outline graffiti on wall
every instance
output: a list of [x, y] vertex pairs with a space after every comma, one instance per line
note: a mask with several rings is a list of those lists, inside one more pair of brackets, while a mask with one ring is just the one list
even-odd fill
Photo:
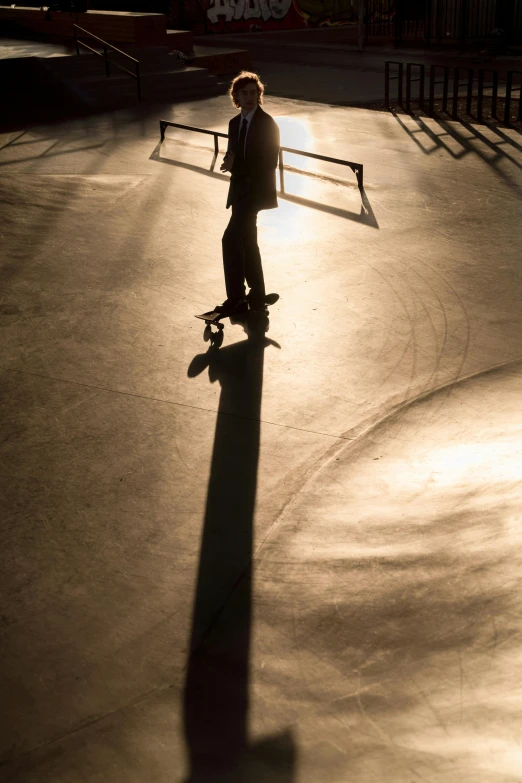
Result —
[[230, 31], [292, 28], [346, 24], [355, 23], [357, 19], [358, 0], [208, 0], [207, 18], [214, 31], [222, 31], [226, 29]]
[[217, 24], [220, 17], [224, 17], [226, 22], [255, 19], [261, 19], [265, 22], [271, 19], [280, 20], [284, 18], [292, 5], [292, 0], [211, 0], [211, 5], [207, 11], [208, 18], [212, 24]]
[[354, 4], [354, 0], [294, 0], [295, 7], [297, 11], [306, 21], [309, 26], [328, 26], [353, 23], [357, 22], [358, 11]]

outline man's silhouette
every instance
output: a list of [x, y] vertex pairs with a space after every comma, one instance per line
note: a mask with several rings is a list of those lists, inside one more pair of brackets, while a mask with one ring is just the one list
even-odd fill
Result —
[[[229, 122], [228, 149], [220, 170], [232, 172], [226, 208], [232, 207], [231, 218], [222, 240], [224, 270], [227, 298], [223, 304], [214, 309], [228, 314], [243, 312], [249, 309], [265, 312], [266, 307], [264, 278], [260, 253], [257, 241], [257, 215], [260, 210], [277, 208], [276, 170], [280, 143], [279, 129], [273, 118], [262, 109], [264, 86], [255, 73], [242, 72], [233, 80], [229, 92], [233, 105], [242, 111]], [[245, 280], [251, 290], [246, 296]]]

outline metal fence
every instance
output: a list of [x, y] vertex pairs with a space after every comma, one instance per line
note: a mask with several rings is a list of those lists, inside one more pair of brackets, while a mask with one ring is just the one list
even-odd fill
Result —
[[511, 44], [522, 43], [522, 0], [366, 0], [365, 11], [365, 24], [367, 41], [375, 37], [384, 37], [392, 39], [398, 44], [410, 41], [441, 45], [445, 43], [455, 43], [464, 44], [487, 39], [494, 28], [499, 27], [505, 31], [506, 41]]
[[[477, 121], [483, 121], [484, 102], [488, 102], [490, 117], [499, 120], [509, 127], [513, 109], [516, 105], [516, 120], [522, 121], [522, 71], [512, 70], [507, 72], [501, 95], [499, 95], [500, 79], [497, 69], [485, 68], [478, 69], [477, 76], [474, 68], [441, 66], [433, 64], [429, 66], [429, 88], [426, 96], [426, 66], [421, 63], [406, 63], [406, 69], [402, 62], [385, 61], [385, 104], [388, 109], [393, 108], [392, 104], [396, 104], [411, 114], [415, 105], [433, 118], [436, 100], [440, 103], [442, 112], [447, 114], [455, 120], [459, 119], [459, 99], [465, 99], [465, 109], [467, 116], [471, 115], [473, 103]], [[497, 110], [500, 97], [503, 103], [503, 111], [500, 117]], [[435, 87], [442, 85], [442, 94], [436, 99]]]

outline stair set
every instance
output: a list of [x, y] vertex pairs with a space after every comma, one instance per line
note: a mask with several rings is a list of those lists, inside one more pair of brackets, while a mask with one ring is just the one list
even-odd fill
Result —
[[[220, 50], [213, 47], [192, 46], [192, 34], [182, 31], [178, 37], [173, 30], [169, 40], [169, 46], [140, 46], [120, 44], [119, 48], [139, 61], [142, 102], [146, 104], [168, 102], [191, 97], [202, 97], [225, 93], [229, 83], [219, 78], [225, 74], [235, 74], [239, 70], [251, 67], [248, 52], [237, 50]], [[43, 58], [43, 67], [53, 72], [81, 102], [94, 107], [102, 107], [131, 105], [138, 102], [136, 80], [113, 66], [109, 66], [111, 76], [106, 76], [104, 59], [86, 50], [85, 54]], [[109, 59], [133, 72], [133, 63], [115, 51], [109, 49]], [[82, 38], [100, 52], [104, 48], [86, 37]], [[173, 44], [183, 45], [183, 49], [173, 48]]]
[[[231, 77], [241, 70], [251, 68], [249, 53], [245, 50], [194, 45], [191, 31], [167, 30], [165, 16], [161, 14], [141, 14], [91, 11], [81, 14], [54, 12], [46, 26], [44, 12], [36, 9], [15, 9], [0, 5], [0, 20], [8, 19], [39, 34], [58, 35], [64, 40], [73, 38], [75, 24], [139, 61], [142, 102], [146, 104], [175, 102], [180, 99], [209, 96], [224, 93], [228, 88], [227, 76]], [[38, 66], [48, 77], [49, 84], [59, 81], [75, 102], [94, 109], [133, 105], [139, 102], [135, 79], [111, 65], [108, 77], [104, 59], [80, 45], [80, 54], [72, 53], [60, 56], [34, 58], [33, 66]], [[111, 61], [133, 72], [135, 63], [110, 48], [108, 54]], [[78, 39], [103, 54], [103, 43], [78, 31]]]

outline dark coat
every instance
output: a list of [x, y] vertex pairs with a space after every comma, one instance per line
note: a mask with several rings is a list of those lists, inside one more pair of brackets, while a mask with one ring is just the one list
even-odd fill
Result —
[[278, 159], [280, 140], [279, 128], [274, 119], [258, 105], [251, 121], [246, 140], [245, 163], [241, 171], [238, 165], [237, 151], [240, 119], [242, 114], [237, 115], [230, 121], [228, 133], [228, 150], [236, 153], [236, 159], [232, 169], [227, 204], [227, 209], [235, 202], [246, 196], [251, 202], [254, 209], [259, 210], [275, 208], [278, 206], [276, 180], [276, 170]]

